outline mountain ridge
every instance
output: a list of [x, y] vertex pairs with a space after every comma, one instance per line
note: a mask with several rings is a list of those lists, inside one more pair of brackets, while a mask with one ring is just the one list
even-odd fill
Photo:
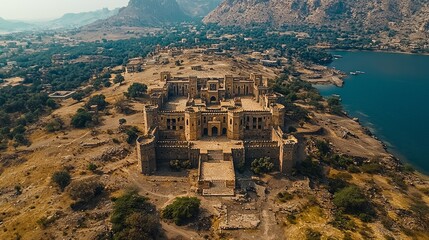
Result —
[[130, 0], [127, 6], [119, 10], [119, 13], [105, 20], [96, 22], [87, 26], [90, 28], [111, 27], [120, 26], [136, 27], [149, 26], [158, 26], [176, 22], [186, 21], [191, 18], [185, 14], [179, 5], [176, 0]]
[[47, 25], [51, 28], [63, 28], [78, 27], [90, 24], [98, 20], [105, 19], [114, 15], [119, 12], [120, 8], [109, 10], [108, 8], [104, 8], [95, 11], [75, 13], [66, 13], [61, 17], [48, 22]]
[[246, 26], [254, 24], [268, 24], [276, 26], [287, 24], [304, 24], [332, 26], [350, 30], [362, 28], [379, 30], [388, 28], [395, 29], [411, 29], [416, 28], [422, 30], [422, 27], [429, 26], [429, 0], [382, 0], [378, 1], [334, 0], [226, 0], [203, 19], [204, 23], [216, 23], [222, 25], [237, 25]]
[[183, 10], [186, 14], [192, 17], [204, 17], [217, 7], [224, 0], [177, 0], [178, 3]]
[[12, 32], [17, 31], [30, 29], [30, 28], [34, 27], [34, 25], [20, 21], [17, 21], [7, 20], [1, 17], [0, 18], [0, 31], [7, 32]]

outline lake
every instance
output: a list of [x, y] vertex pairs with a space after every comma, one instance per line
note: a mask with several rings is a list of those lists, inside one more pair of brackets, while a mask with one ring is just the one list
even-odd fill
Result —
[[350, 116], [359, 118], [362, 124], [370, 129], [389, 147], [389, 151], [402, 160], [409, 163], [422, 172], [429, 174], [429, 161], [428, 157], [429, 141], [429, 56], [374, 52], [358, 52], [336, 51], [331, 54], [340, 55], [344, 57], [334, 61], [330, 66], [346, 72], [362, 71], [366, 74], [352, 75], [345, 79], [345, 86], [341, 88], [330, 86], [317, 86], [323, 96], [329, 96], [333, 94], [340, 95], [345, 109]]

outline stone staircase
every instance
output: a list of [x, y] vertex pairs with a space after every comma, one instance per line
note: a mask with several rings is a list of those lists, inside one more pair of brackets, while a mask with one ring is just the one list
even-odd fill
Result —
[[222, 161], [224, 160], [223, 151], [224, 150], [208, 150], [207, 153], [209, 162], [210, 161]]
[[212, 181], [209, 189], [203, 189], [203, 193], [201, 193], [205, 196], [234, 196], [235, 194], [234, 189], [226, 187], [225, 182], [219, 181]]

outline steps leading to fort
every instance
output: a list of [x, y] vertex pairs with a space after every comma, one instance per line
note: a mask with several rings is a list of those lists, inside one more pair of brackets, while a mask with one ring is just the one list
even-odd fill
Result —
[[207, 152], [208, 156], [208, 160], [211, 161], [220, 161], [224, 160], [224, 158], [223, 151], [221, 150], [208, 150]]
[[225, 182], [212, 182], [210, 188], [208, 189], [203, 189], [203, 193], [201, 193], [205, 196], [234, 196], [235, 194], [234, 189], [226, 187]]

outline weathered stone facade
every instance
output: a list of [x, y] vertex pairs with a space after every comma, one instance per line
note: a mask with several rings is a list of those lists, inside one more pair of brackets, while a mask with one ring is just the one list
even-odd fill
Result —
[[[163, 87], [150, 90], [151, 105], [146, 106], [144, 113], [145, 123], [145, 136], [138, 139], [138, 158], [142, 173], [147, 174], [155, 173], [158, 163], [173, 160], [190, 161], [194, 167], [201, 167], [203, 163], [214, 159], [213, 154], [219, 156], [219, 150], [222, 157], [214, 160], [232, 161], [236, 164], [251, 161], [256, 158], [269, 157], [280, 172], [289, 173], [295, 162], [297, 140], [292, 136], [286, 136], [282, 130], [284, 123], [285, 107], [277, 102], [281, 95], [270, 93], [266, 79], [263, 79], [262, 75], [252, 74], [248, 77], [236, 77], [228, 75], [223, 78], [174, 77], [168, 72], [162, 72], [160, 81], [164, 83]], [[202, 188], [208, 184], [201, 179]], [[230, 186], [232, 182], [228, 180], [226, 185]], [[216, 143], [222, 139], [223, 145]]]

